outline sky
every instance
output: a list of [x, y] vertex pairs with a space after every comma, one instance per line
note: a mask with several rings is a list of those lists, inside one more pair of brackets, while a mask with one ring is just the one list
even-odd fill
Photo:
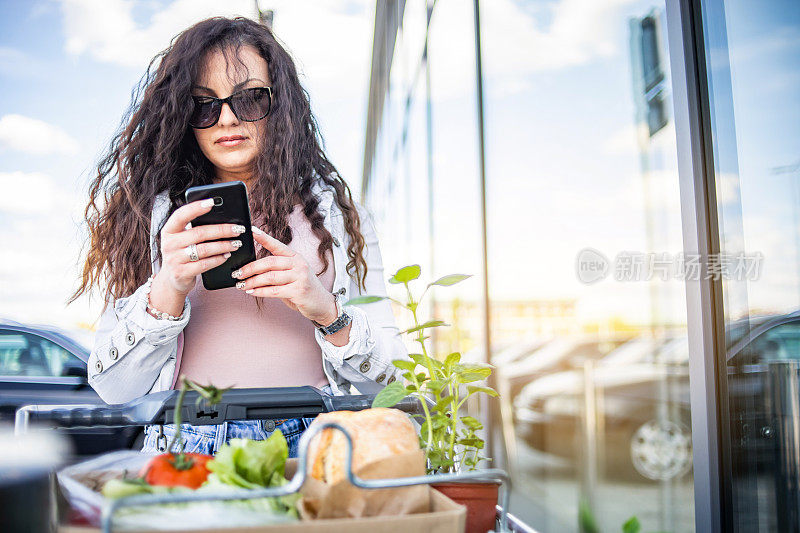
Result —
[[[69, 327], [92, 322], [99, 314], [99, 298], [82, 298], [67, 307], [64, 303], [76, 286], [80, 270], [79, 251], [86, 238], [81, 226], [90, 178], [130, 103], [131, 92], [145, 72], [149, 59], [168, 45], [171, 38], [190, 25], [212, 15], [256, 17], [253, 0], [161, 0], [155, 1], [103, 0], [0, 1], [0, 190], [0, 245], [4, 251], [0, 267], [0, 316], [22, 321], [45, 322]], [[366, 107], [375, 3], [364, 0], [304, 0], [260, 1], [261, 8], [275, 10], [273, 29], [295, 60], [322, 133], [327, 154], [357, 196], [360, 189]]]

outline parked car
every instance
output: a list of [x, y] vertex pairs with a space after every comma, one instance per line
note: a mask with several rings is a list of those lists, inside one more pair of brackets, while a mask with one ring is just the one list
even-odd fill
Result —
[[[631, 340], [599, 361], [594, 371], [592, 383], [598, 398], [596, 405], [604, 455], [602, 459], [608, 473], [641, 479], [668, 479], [687, 473], [691, 466], [691, 432], [689, 374], [689, 345], [686, 335], [667, 335], [657, 338], [644, 336]], [[785, 315], [756, 317], [747, 322], [731, 323], [727, 329], [728, 392], [731, 409], [731, 432], [735, 461], [746, 461], [735, 450], [746, 449], [760, 460], [770, 460], [774, 450], [769, 405], [767, 377], [768, 363], [775, 360], [800, 359], [800, 311]], [[583, 370], [571, 370], [542, 377], [525, 386], [515, 400], [514, 411], [519, 434], [534, 448], [568, 458], [579, 459], [581, 449], [581, 426], [585, 399]], [[735, 445], [747, 441], [747, 447]]]
[[508, 351], [511, 355], [507, 364], [498, 368], [497, 379], [502, 382], [502, 388], [506, 392], [508, 400], [512, 400], [528, 383], [549, 374], [581, 366], [586, 359], [599, 359], [626, 341], [628, 337], [617, 337], [601, 340], [594, 336], [571, 336], [552, 340], [543, 344], [529, 343], [530, 351], [514, 352], [510, 347]]
[[[24, 405], [35, 404], [105, 404], [87, 383], [87, 362], [90, 350], [67, 331], [52, 326], [25, 324], [3, 318], [0, 322], [0, 423], [14, 423], [16, 409]], [[133, 447], [143, 428], [76, 428], [56, 430], [70, 438], [75, 456], [87, 456], [111, 450]]]

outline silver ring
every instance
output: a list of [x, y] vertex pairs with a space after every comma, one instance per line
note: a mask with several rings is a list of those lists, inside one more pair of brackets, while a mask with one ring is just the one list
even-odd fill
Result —
[[199, 256], [198, 256], [196, 244], [191, 244], [185, 248], [185, 250], [191, 261], [197, 261], [199, 260]]

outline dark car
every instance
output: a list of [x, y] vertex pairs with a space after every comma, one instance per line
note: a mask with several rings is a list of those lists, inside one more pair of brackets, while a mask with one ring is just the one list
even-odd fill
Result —
[[[103, 401], [87, 383], [87, 361], [91, 351], [72, 334], [52, 326], [24, 324], [3, 318], [0, 322], [0, 423], [14, 423], [16, 409], [24, 405], [85, 404], [105, 405]], [[57, 429], [70, 438], [75, 456], [92, 455], [112, 450], [132, 447], [141, 433], [141, 427], [116, 428]]]
[[[691, 465], [691, 431], [688, 371], [689, 349], [687, 336], [674, 334], [657, 338], [641, 337], [630, 341], [599, 361], [593, 375], [593, 389], [602, 397], [596, 406], [603, 430], [606, 470], [611, 473], [650, 479], [670, 479], [688, 472]], [[734, 461], [743, 461], [748, 458], [737, 456], [736, 450], [746, 449], [760, 461], [770, 461], [773, 449], [768, 378], [769, 362], [800, 359], [800, 311], [785, 315], [756, 317], [747, 322], [730, 323], [726, 328], [727, 366], [733, 440], [748, 441], [748, 446], [734, 446]], [[584, 378], [582, 370], [553, 373], [536, 380], [524, 387], [515, 402], [515, 418], [522, 437], [534, 448], [568, 458], [579, 458], [581, 448], [580, 431], [584, 402]]]

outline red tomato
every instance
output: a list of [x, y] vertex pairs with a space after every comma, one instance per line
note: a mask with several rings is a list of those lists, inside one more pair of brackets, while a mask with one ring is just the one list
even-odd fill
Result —
[[194, 453], [185, 453], [181, 455], [169, 453], [160, 455], [156, 456], [147, 463], [140, 473], [147, 483], [152, 485], [171, 486], [183, 486], [196, 489], [207, 479], [209, 472], [206, 467], [206, 463], [214, 456]]

